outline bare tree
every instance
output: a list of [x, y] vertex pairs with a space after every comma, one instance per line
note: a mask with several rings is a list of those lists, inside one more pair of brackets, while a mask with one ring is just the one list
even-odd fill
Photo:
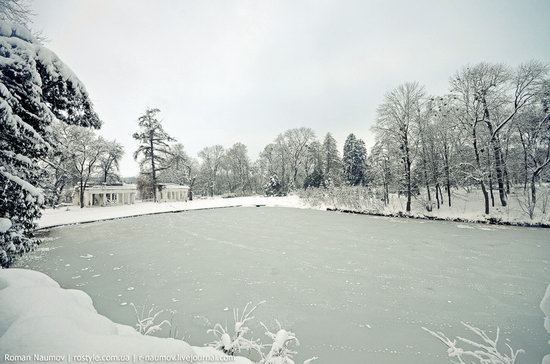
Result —
[[124, 154], [124, 149], [122, 145], [114, 140], [112, 141], [105, 141], [104, 148], [104, 153], [100, 156], [98, 169], [99, 168], [101, 180], [104, 183], [121, 180], [117, 173], [119, 169], [119, 163], [121, 159]]
[[84, 206], [84, 193], [90, 180], [95, 175], [101, 157], [105, 150], [105, 142], [101, 137], [97, 137], [92, 130], [76, 126], [69, 126], [66, 131], [68, 146], [71, 156], [72, 167], [79, 184], [79, 204], [82, 209]]
[[0, 0], [0, 20], [3, 20], [23, 25], [27, 28], [33, 14], [29, 6], [28, 1], [22, 0]]
[[484, 210], [485, 214], [489, 214], [490, 209], [489, 200], [489, 192], [487, 191], [488, 175], [482, 163], [480, 140], [478, 127], [484, 121], [484, 104], [483, 100], [479, 95], [487, 92], [494, 82], [491, 78], [490, 73], [487, 69], [486, 65], [482, 64], [475, 67], [465, 67], [450, 79], [451, 91], [457, 106], [456, 110], [456, 114], [461, 126], [466, 134], [470, 136], [475, 162], [471, 163], [465, 161], [461, 162], [463, 170], [466, 175], [466, 180], [470, 179], [479, 184], [483, 194], [484, 200]]
[[530, 187], [530, 201], [534, 207], [537, 201], [536, 190], [536, 184], [544, 169], [550, 165], [550, 109], [545, 104], [542, 108], [533, 106], [526, 109], [519, 117], [518, 130], [524, 155], [525, 171], [525, 181], [529, 181]]
[[308, 145], [315, 141], [315, 135], [312, 129], [303, 127], [299, 128], [289, 129], [282, 134], [282, 140], [286, 147], [292, 179], [292, 189], [302, 185], [298, 180], [300, 171], [303, 172], [301, 177], [305, 179], [305, 160], [308, 149]]
[[229, 174], [230, 183], [231, 187], [230, 188], [231, 192], [235, 192], [239, 190], [241, 195], [245, 194], [246, 189], [251, 190], [250, 173], [251, 172], [250, 161], [248, 154], [247, 147], [241, 143], [235, 143], [232, 147], [228, 149], [225, 155], [225, 167]]
[[204, 180], [205, 185], [207, 193], [212, 197], [217, 191], [216, 181], [224, 155], [225, 151], [222, 145], [215, 145], [213, 146], [205, 148], [199, 152], [199, 157], [202, 161], [201, 170], [201, 174]]
[[407, 197], [406, 209], [407, 213], [411, 211], [412, 186], [411, 173], [411, 169], [413, 161], [413, 152], [411, 148], [413, 144], [413, 129], [417, 124], [420, 117], [420, 109], [425, 96], [424, 88], [416, 82], [401, 85], [386, 95], [384, 101], [378, 109], [377, 123], [375, 127], [375, 131], [379, 137], [383, 136], [392, 140], [399, 146], [402, 163], [404, 167], [404, 178]]

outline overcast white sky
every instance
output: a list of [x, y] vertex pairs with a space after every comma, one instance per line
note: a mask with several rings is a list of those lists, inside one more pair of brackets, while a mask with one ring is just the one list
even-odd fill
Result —
[[252, 159], [279, 133], [289, 128], [304, 126], [313, 128], [320, 138], [329, 130], [336, 136], [341, 149], [346, 135], [351, 132], [365, 139], [368, 147], [372, 147], [373, 137], [369, 130], [374, 121], [376, 108], [386, 92], [404, 81], [420, 81], [432, 95], [446, 92], [448, 78], [463, 65], [483, 61], [502, 62], [514, 65], [533, 58], [550, 63], [550, 0], [486, 1], [479, 0], [385, 1], [295, 1], [166, 0], [148, 1], [124, 0], [34, 0], [32, 5], [36, 14], [34, 26], [49, 38], [48, 46], [68, 64], [85, 84], [104, 124], [100, 133], [123, 144], [127, 152], [121, 167], [123, 176], [137, 175], [138, 167], [131, 156], [136, 146], [130, 135], [137, 130], [137, 117], [148, 107], [160, 107], [166, 130], [183, 143], [190, 154], [195, 155], [203, 146], [221, 144], [227, 147], [238, 141], [247, 144]]

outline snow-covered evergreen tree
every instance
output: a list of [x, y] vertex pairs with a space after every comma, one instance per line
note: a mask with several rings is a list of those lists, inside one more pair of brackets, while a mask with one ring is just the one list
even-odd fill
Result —
[[172, 137], [163, 129], [161, 122], [157, 118], [157, 114], [161, 111], [156, 108], [146, 110], [145, 114], [138, 118], [138, 123], [141, 130], [133, 134], [133, 138], [137, 140], [140, 144], [134, 155], [134, 159], [138, 159], [140, 155], [144, 158], [140, 161], [141, 173], [149, 176], [152, 186], [153, 200], [157, 202], [157, 177], [160, 171], [164, 170], [169, 167], [168, 158], [170, 151], [169, 143], [176, 140]]
[[339, 153], [336, 141], [330, 132], [326, 134], [326, 135], [323, 141], [322, 148], [323, 158], [324, 176], [327, 181], [326, 184], [329, 185], [334, 185], [338, 186], [341, 182], [342, 162]]
[[353, 133], [348, 136], [344, 145], [344, 149], [342, 162], [343, 168], [343, 175], [345, 182], [352, 186], [363, 185], [366, 183], [366, 165], [367, 153], [365, 144], [363, 140], [356, 138]]
[[0, 21], [0, 265], [7, 266], [11, 263], [16, 255], [31, 250], [37, 241], [32, 235], [36, 220], [40, 215], [40, 210], [44, 202], [42, 191], [37, 186], [43, 177], [43, 170], [39, 167], [38, 160], [46, 155], [55, 142], [52, 136], [52, 124], [56, 119], [66, 123], [90, 127], [99, 127], [101, 123], [94, 111], [85, 87], [72, 72], [55, 54], [39, 43], [33, 35], [24, 27]]
[[284, 186], [281, 182], [279, 178], [276, 174], [275, 174], [271, 176], [269, 180], [264, 187], [265, 194], [268, 196], [283, 196], [287, 194], [287, 191]]

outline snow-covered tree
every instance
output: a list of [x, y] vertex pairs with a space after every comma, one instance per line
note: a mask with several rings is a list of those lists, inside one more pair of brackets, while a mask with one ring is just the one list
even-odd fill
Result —
[[282, 134], [283, 142], [285, 145], [288, 152], [287, 157], [289, 162], [290, 168], [292, 188], [295, 188], [304, 184], [300, 183], [306, 175], [305, 166], [305, 161], [307, 154], [309, 145], [315, 141], [315, 134], [312, 129], [303, 127], [299, 128], [289, 129]]
[[67, 144], [72, 166], [73, 172], [77, 180], [79, 196], [79, 204], [82, 209], [84, 206], [84, 195], [85, 191], [92, 179], [96, 176], [99, 171], [100, 160], [106, 152], [106, 142], [102, 137], [98, 137], [92, 130], [76, 126], [67, 127]]
[[304, 180], [303, 186], [304, 188], [317, 187], [326, 187], [326, 182], [325, 177], [323, 171], [323, 153], [321, 144], [317, 141], [313, 141], [308, 147], [308, 151], [306, 155], [305, 166], [305, 170], [306, 176]]
[[201, 184], [209, 196], [214, 196], [214, 194], [221, 193], [220, 184], [218, 180], [220, 169], [221, 171], [221, 165], [225, 154], [225, 150], [222, 145], [215, 145], [210, 147], [206, 147], [201, 150], [198, 155], [202, 162], [200, 173]]
[[274, 141], [273, 143], [268, 144], [260, 154], [259, 164], [264, 185], [268, 185], [272, 181], [272, 177], [276, 176], [281, 191], [284, 190], [284, 193], [288, 192], [290, 183], [289, 172], [289, 163], [288, 159], [289, 151], [281, 134]]
[[176, 143], [169, 146], [170, 150], [167, 160], [167, 168], [161, 171], [157, 179], [161, 182], [182, 184], [189, 183], [195, 162], [186, 152], [182, 143]]
[[5, 267], [12, 262], [15, 256], [32, 249], [37, 240], [31, 235], [35, 227], [35, 221], [40, 215], [40, 210], [44, 202], [42, 191], [37, 187], [44, 176], [44, 172], [39, 165], [39, 160], [47, 155], [54, 142], [52, 124], [56, 120], [66, 123], [88, 127], [99, 127], [101, 123], [94, 111], [85, 87], [63, 62], [52, 52], [38, 42], [32, 34], [23, 27], [0, 21], [0, 218], [3, 222], [0, 231], [0, 264]]
[[343, 170], [343, 177], [347, 184], [354, 186], [366, 184], [367, 180], [366, 169], [366, 165], [367, 155], [366, 146], [363, 140], [358, 138], [352, 133], [347, 137], [344, 145], [342, 162]]
[[29, 7], [28, 1], [24, 0], [0, 0], [0, 21], [3, 21], [12, 23], [21, 24], [28, 27], [32, 13]]
[[53, 146], [45, 157], [41, 158], [40, 166], [45, 170], [46, 178], [41, 181], [40, 186], [42, 188], [45, 198], [45, 203], [55, 209], [60, 201], [66, 187], [73, 186], [76, 181], [73, 171], [71, 154], [69, 151], [69, 145], [66, 132], [69, 125], [57, 122], [52, 125], [53, 135], [55, 142]]
[[143, 115], [138, 118], [138, 124], [141, 130], [133, 134], [133, 138], [139, 142], [140, 144], [134, 155], [135, 160], [142, 156], [140, 163], [141, 173], [147, 175], [152, 184], [151, 187], [154, 201], [157, 202], [157, 177], [159, 172], [168, 168], [168, 157], [170, 154], [170, 149], [169, 142], [176, 141], [163, 128], [161, 122], [157, 118], [157, 114], [161, 111], [156, 108], [148, 108]]
[[340, 157], [336, 141], [330, 132], [325, 135], [322, 146], [323, 162], [323, 169], [324, 175], [328, 185], [340, 185], [341, 180], [342, 166], [342, 161]]
[[245, 194], [247, 190], [250, 191], [252, 190], [250, 178], [251, 172], [250, 159], [248, 156], [247, 146], [242, 143], [235, 143], [232, 147], [228, 149], [225, 155], [223, 166], [227, 176], [229, 187], [229, 191], [233, 193]]
[[384, 101], [379, 107], [377, 113], [378, 113], [377, 122], [375, 129], [379, 137], [391, 139], [399, 149], [401, 153], [401, 160], [404, 171], [404, 186], [406, 190], [407, 201], [406, 208], [407, 213], [411, 211], [412, 189], [413, 189], [412, 172], [414, 156], [413, 149], [414, 128], [418, 125], [418, 119], [420, 116], [421, 104], [425, 96], [424, 88], [415, 82], [402, 84], [392, 91], [386, 94]]
[[122, 145], [115, 140], [111, 141], [104, 140], [103, 153], [100, 155], [99, 160], [98, 167], [100, 175], [100, 182], [105, 183], [116, 182], [120, 182], [120, 177], [118, 174], [119, 168], [119, 164], [121, 159], [124, 154], [124, 149]]
[[264, 187], [264, 191], [267, 196], [283, 196], [287, 194], [287, 190], [285, 188], [282, 184], [279, 178], [276, 174], [273, 174], [265, 185]]

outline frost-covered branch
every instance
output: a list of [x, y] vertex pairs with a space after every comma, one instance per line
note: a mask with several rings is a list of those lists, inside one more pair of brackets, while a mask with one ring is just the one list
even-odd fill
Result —
[[170, 327], [171, 325], [170, 321], [164, 320], [158, 323], [158, 316], [164, 312], [164, 310], [159, 310], [153, 305], [147, 310], [145, 304], [140, 310], [132, 303], [129, 304], [133, 307], [136, 317], [137, 321], [136, 326], [138, 332], [144, 335], [152, 335], [162, 329], [163, 325]]
[[[447, 353], [451, 361], [456, 364], [473, 364], [477, 363], [482, 364], [515, 364], [519, 354], [525, 352], [521, 349], [515, 351], [510, 345], [506, 344], [509, 354], [499, 351], [498, 344], [500, 333], [499, 327], [493, 340], [485, 331], [463, 322], [461, 323], [478, 337], [478, 341], [476, 341], [459, 336], [452, 340], [446, 336], [443, 332], [438, 331], [436, 332], [424, 327], [421, 328], [439, 340], [448, 347]], [[462, 345], [465, 344], [466, 348]]]

